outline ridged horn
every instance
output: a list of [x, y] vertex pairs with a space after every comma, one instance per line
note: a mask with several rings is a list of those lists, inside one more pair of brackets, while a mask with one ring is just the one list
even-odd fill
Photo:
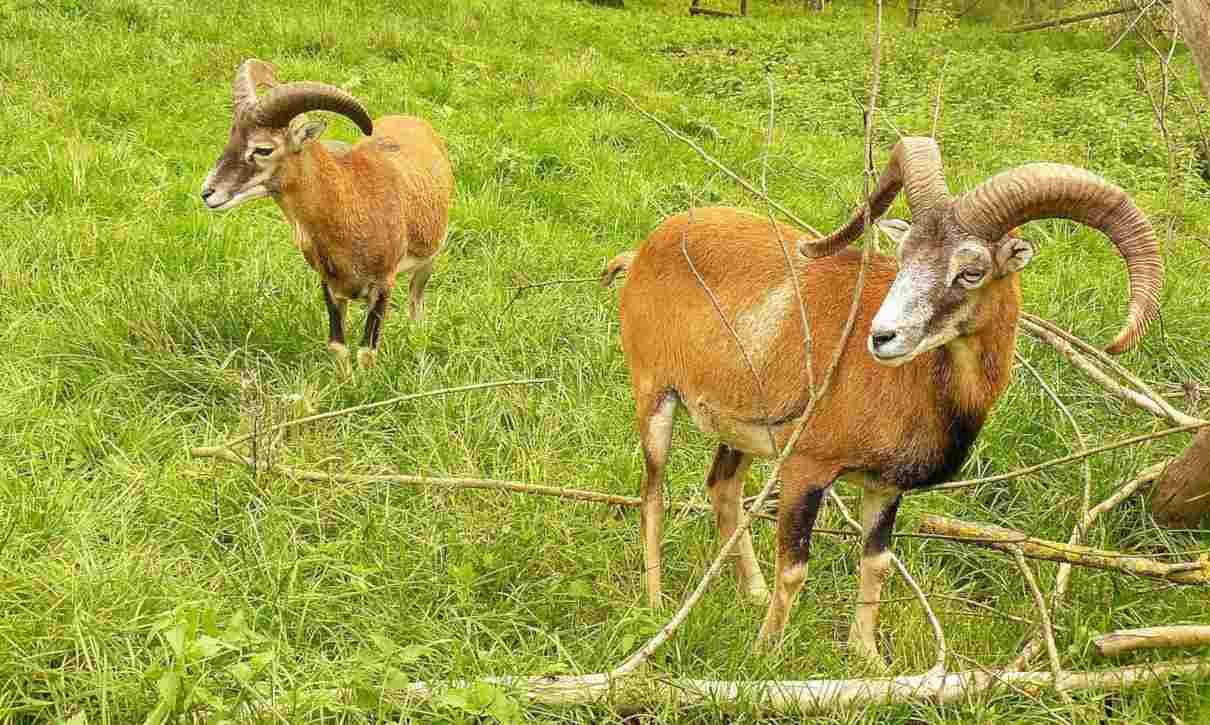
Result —
[[232, 90], [233, 107], [237, 116], [255, 106], [257, 101], [257, 89], [262, 86], [274, 87], [278, 85], [274, 69], [268, 64], [257, 59], [248, 59], [241, 64], [233, 81]]
[[347, 92], [334, 86], [316, 82], [304, 81], [279, 85], [257, 103], [255, 121], [260, 126], [284, 127], [296, 116], [307, 111], [324, 110], [342, 114], [357, 124], [365, 135], [373, 134], [373, 123], [366, 110], [356, 98]]
[[914, 219], [940, 206], [949, 199], [949, 192], [944, 177], [941, 157], [937, 142], [932, 137], [903, 137], [892, 149], [890, 159], [866, 205], [859, 208], [845, 225], [819, 240], [801, 240], [799, 247], [801, 253], [809, 257], [822, 257], [834, 254], [860, 237], [864, 230], [867, 207], [871, 221], [877, 219], [887, 210], [900, 190], [904, 191]]
[[1015, 168], [992, 177], [958, 199], [955, 205], [956, 219], [963, 230], [983, 240], [997, 241], [1010, 229], [1033, 220], [1052, 218], [1069, 219], [1099, 230], [1113, 242], [1126, 263], [1130, 290], [1129, 305], [1125, 322], [1114, 341], [1105, 349], [1115, 355], [1132, 348], [1159, 313], [1159, 298], [1164, 272], [1161, 250], [1146, 216], [1121, 188], [1084, 169], [1055, 163], [1034, 163]]

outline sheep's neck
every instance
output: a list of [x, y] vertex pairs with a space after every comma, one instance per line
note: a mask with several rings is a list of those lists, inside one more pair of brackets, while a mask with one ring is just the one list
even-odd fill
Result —
[[337, 160], [322, 144], [313, 142], [306, 145], [300, 152], [289, 158], [276, 186], [274, 197], [282, 211], [295, 227], [301, 246], [322, 242], [333, 230], [323, 228], [333, 220], [322, 211], [332, 206], [332, 200], [341, 198], [344, 194], [345, 172]]
[[935, 361], [934, 374], [938, 377], [939, 402], [950, 408], [954, 414], [976, 420], [980, 426], [991, 408], [1007, 386], [1011, 376], [1021, 298], [1017, 275], [996, 282], [996, 287], [987, 291], [976, 314], [980, 324], [976, 332], [956, 338], [941, 349]]

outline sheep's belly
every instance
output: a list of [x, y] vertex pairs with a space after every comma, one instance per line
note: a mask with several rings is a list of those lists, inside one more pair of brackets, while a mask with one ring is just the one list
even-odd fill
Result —
[[[682, 401], [698, 428], [704, 432], [714, 434], [725, 444], [732, 448], [760, 457], [774, 457], [777, 453], [770, 439], [770, 427], [763, 424], [759, 424], [729, 416], [720, 411], [700, 396], [696, 401]], [[775, 437], [778, 430], [773, 427], [772, 432]]]

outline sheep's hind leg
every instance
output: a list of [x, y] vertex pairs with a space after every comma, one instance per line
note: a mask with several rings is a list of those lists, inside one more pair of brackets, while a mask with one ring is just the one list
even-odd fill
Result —
[[370, 303], [358, 357], [359, 366], [367, 369], [374, 366], [382, 325], [387, 315], [391, 292], [391, 287], [381, 287], [371, 291], [369, 299]]
[[657, 609], [662, 603], [662, 556], [661, 547], [665, 512], [663, 494], [664, 471], [671, 442], [672, 428], [678, 401], [674, 393], [666, 392], [646, 399], [636, 395], [639, 401], [638, 420], [645, 467], [640, 489], [640, 537], [644, 553], [645, 583], [649, 605]]
[[[727, 542], [736, 530], [742, 507], [743, 485], [753, 456], [720, 443], [706, 479], [707, 492], [711, 501], [722, 542]], [[763, 604], [769, 601], [769, 592], [756, 560], [749, 528], [745, 531], [737, 543], [734, 556], [740, 594], [755, 602]]]
[[412, 321], [418, 323], [424, 320], [424, 295], [425, 289], [432, 272], [433, 260], [429, 261], [415, 268], [412, 274], [409, 287], [409, 314]]
[[326, 282], [321, 282], [322, 290], [329, 321], [329, 338], [327, 347], [332, 356], [342, 363], [348, 359], [348, 350], [345, 343], [344, 332], [344, 319], [348, 301], [342, 300], [338, 302], [334, 297]]

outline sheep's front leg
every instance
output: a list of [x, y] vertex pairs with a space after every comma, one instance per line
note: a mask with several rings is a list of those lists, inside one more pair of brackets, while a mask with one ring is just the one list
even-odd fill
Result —
[[347, 300], [336, 301], [327, 283], [321, 282], [322, 290], [329, 320], [329, 333], [328, 350], [333, 356], [342, 361], [347, 358], [348, 352], [344, 337], [344, 319], [347, 306]]
[[376, 353], [380, 338], [381, 328], [388, 311], [391, 292], [391, 288], [383, 286], [372, 290], [369, 297], [369, 307], [358, 357], [359, 365], [363, 368], [371, 368], [375, 363]]
[[890, 486], [879, 485], [866, 487], [862, 497], [863, 552], [860, 567], [860, 585], [856, 610], [849, 634], [849, 644], [852, 649], [878, 665], [886, 666], [879, 654], [876, 639], [880, 599], [883, 585], [891, 564], [890, 540], [901, 496], [900, 491]]
[[826, 491], [836, 478], [836, 471], [802, 459], [789, 459], [782, 465], [778, 523], [778, 543], [774, 589], [757, 641], [757, 646], [774, 646], [780, 643], [783, 631], [798, 594], [807, 578], [812, 531]]

